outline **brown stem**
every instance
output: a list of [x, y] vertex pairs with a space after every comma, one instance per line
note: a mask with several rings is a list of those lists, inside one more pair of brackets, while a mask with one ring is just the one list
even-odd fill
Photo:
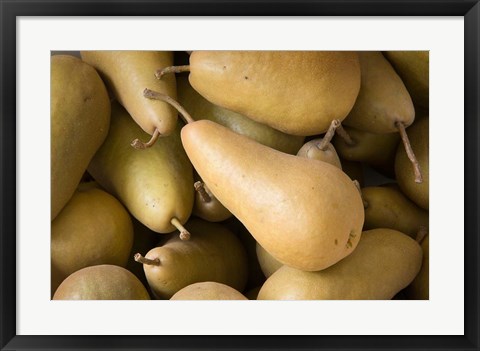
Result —
[[137, 262], [144, 264], [150, 265], [154, 265], [159, 266], [160, 264], [160, 260], [157, 258], [153, 260], [142, 256], [140, 253], [136, 253], [134, 256], [134, 260]]
[[167, 95], [156, 92], [147, 88], [143, 91], [143, 94], [145, 98], [156, 100], [163, 101], [169, 104], [175, 108], [182, 116], [187, 124], [195, 122], [195, 121], [187, 111], [175, 100], [169, 96]]
[[335, 134], [336, 129], [340, 126], [341, 122], [337, 119], [335, 119], [331, 122], [330, 126], [325, 135], [317, 145], [317, 148], [322, 151], [325, 151], [327, 148], [332, 139]]
[[189, 240], [191, 235], [188, 230], [184, 227], [176, 217], [173, 217], [171, 220], [171, 224], [177, 228], [180, 232], [180, 234], [179, 236], [181, 240]]
[[131, 143], [131, 146], [137, 149], [144, 149], [149, 148], [155, 144], [160, 135], [160, 133], [158, 129], [155, 129], [154, 133], [152, 135], [151, 139], [147, 142], [143, 142], [137, 138], [138, 139], [134, 139]]
[[344, 141], [348, 146], [352, 146], [356, 145], [356, 143], [351, 137], [348, 133], [343, 127], [341, 123], [340, 124], [336, 129], [336, 134], [338, 134]]
[[197, 191], [204, 202], [207, 203], [211, 202], [212, 199], [211, 199], [210, 195], [206, 192], [205, 188], [205, 184], [201, 181], [198, 181], [194, 183], [194, 187], [196, 191]]
[[421, 183], [423, 182], [423, 178], [421, 172], [420, 166], [411, 146], [408, 136], [406, 132], [404, 124], [400, 122], [396, 122], [395, 124], [397, 128], [398, 129], [406, 152], [408, 157], [412, 164], [414, 169], [415, 181], [417, 183]]
[[162, 79], [162, 77], [166, 74], [171, 73], [175, 73], [190, 72], [190, 66], [188, 65], [183, 65], [181, 66], [169, 66], [162, 69], [157, 70], [155, 73], [156, 78], [158, 79]]
[[415, 240], [419, 243], [421, 243], [428, 233], [427, 227], [425, 226], [420, 226], [420, 227], [417, 233]]

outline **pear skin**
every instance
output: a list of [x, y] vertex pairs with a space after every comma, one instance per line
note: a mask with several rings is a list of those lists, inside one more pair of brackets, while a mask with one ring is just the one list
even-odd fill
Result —
[[349, 145], [340, 135], [335, 135], [332, 142], [340, 158], [347, 160], [362, 162], [372, 167], [388, 177], [395, 177], [394, 166], [395, 157], [400, 140], [399, 133], [392, 133], [376, 134], [348, 127], [343, 127], [349, 135], [354, 143]]
[[283, 152], [294, 154], [299, 150], [302, 145], [304, 140], [304, 136], [295, 136], [283, 133], [264, 124], [262, 124], [240, 114], [221, 107], [211, 103], [194, 90], [188, 81], [188, 77], [179, 76], [177, 78], [178, 100], [185, 108], [195, 120], [207, 119], [220, 124], [238, 133], [249, 137], [264, 145], [268, 146]]
[[429, 215], [427, 211], [419, 207], [404, 195], [397, 186], [374, 186], [362, 188], [362, 195], [366, 204], [364, 230], [379, 228], [388, 228], [397, 230], [408, 235], [414, 239], [421, 227], [428, 227], [429, 223]]
[[51, 221], [55, 218], [74, 193], [91, 159], [106, 137], [108, 132], [110, 120], [110, 102], [105, 85], [94, 68], [74, 56], [60, 55], [53, 55], [51, 59], [51, 111]]
[[77, 271], [66, 278], [58, 288], [53, 297], [53, 300], [150, 300], [149, 294], [141, 282], [136, 278], [134, 274], [122, 267], [111, 265], [97, 265], [84, 268]]
[[384, 51], [384, 55], [392, 65], [401, 78], [408, 90], [415, 104], [428, 109], [429, 105], [429, 51]]
[[379, 134], [397, 132], [398, 128], [395, 123], [400, 121], [406, 128], [413, 123], [415, 116], [413, 102], [403, 82], [389, 62], [385, 58], [381, 52], [371, 51], [373, 52], [358, 52], [361, 70], [361, 85], [359, 94], [354, 106], [343, 123], [346, 125], [357, 129]]
[[52, 295], [63, 280], [72, 273], [84, 267], [102, 264], [111, 264], [126, 267], [133, 240], [133, 228], [130, 216], [121, 203], [115, 198], [106, 192], [94, 187], [77, 190], [69, 201], [52, 223], [51, 234]]
[[411, 146], [416, 156], [422, 173], [423, 183], [416, 183], [412, 175], [414, 170], [403, 147], [399, 146], [397, 152], [395, 160], [395, 172], [397, 181], [400, 188], [405, 195], [423, 209], [428, 210], [429, 206], [429, 120], [426, 116], [416, 120], [414, 124], [407, 129], [409, 135]]
[[348, 176], [336, 167], [326, 163], [286, 154], [260, 144], [211, 121], [201, 120], [186, 125], [181, 132], [182, 143], [187, 154], [197, 171], [214, 195], [234, 216], [238, 218], [258, 242], [280, 262], [299, 269], [314, 271], [327, 268], [350, 254], [355, 248], [361, 235], [364, 218], [363, 204], [358, 190]]
[[92, 177], [110, 193], [117, 197], [137, 220], [150, 229], [158, 233], [170, 233], [176, 229], [176, 225], [172, 224], [172, 219], [176, 218], [181, 224], [185, 223], [191, 215], [194, 195], [193, 182], [193, 168], [182, 147], [179, 134], [182, 122], [178, 121], [176, 131], [169, 136], [159, 138], [153, 146], [144, 150], [138, 150], [130, 146], [131, 138], [147, 136], [134, 121], [123, 107], [114, 101], [112, 105], [112, 114], [110, 130], [107, 138], [90, 163], [88, 170]]
[[161, 80], [155, 78], [156, 70], [173, 64], [173, 53], [165, 51], [81, 51], [82, 60], [96, 68], [114, 95], [143, 131], [152, 136], [157, 129], [161, 136], [167, 136], [174, 132], [177, 125], [177, 112], [170, 106], [164, 102], [145, 99], [142, 94], [145, 88], [150, 88], [176, 98], [176, 83], [174, 75], [170, 75]]
[[256, 249], [257, 243], [253, 237], [243, 225], [239, 221], [240, 227], [236, 234], [242, 243], [246, 250], [248, 263], [248, 278], [246, 286], [247, 290], [254, 287], [259, 286], [263, 284], [266, 278], [263, 272], [258, 259]]
[[332, 120], [336, 119], [343, 120], [352, 109], [360, 88], [360, 67], [357, 53], [342, 51], [194, 51], [190, 56], [190, 71], [189, 80], [193, 88], [208, 100], [214, 104], [236, 112], [288, 134], [303, 136], [321, 134], [327, 130]]
[[179, 290], [193, 283], [205, 281], [212, 281], [228, 285], [240, 291], [244, 289], [247, 279], [247, 259], [245, 250], [238, 238], [221, 224], [208, 222], [197, 218], [192, 218], [184, 225], [190, 232], [195, 233], [188, 241], [183, 241], [176, 234], [163, 245], [152, 249], [144, 257], [140, 254], [136, 255], [137, 262], [143, 263], [144, 270], [149, 285], [154, 295], [160, 299], [169, 299]]
[[170, 300], [249, 300], [245, 296], [238, 291], [231, 287], [227, 285], [215, 282], [200, 282], [189, 285], [180, 290], [171, 297]]
[[406, 295], [409, 299], [418, 300], [429, 300], [429, 237], [428, 235], [421, 241], [421, 245], [423, 252], [423, 257], [422, 266], [419, 273], [408, 287], [404, 290]]
[[261, 245], [257, 243], [256, 246], [256, 252], [259, 264], [266, 278], [268, 278], [269, 277], [281, 267], [283, 266], [283, 264], [275, 259], [275, 258], [266, 251]]
[[195, 181], [194, 186], [195, 190], [195, 196], [193, 208], [192, 213], [196, 216], [205, 220], [212, 222], [220, 222], [232, 217], [231, 212], [226, 209], [211, 192], [207, 186], [201, 181], [199, 176], [195, 171], [194, 177]]
[[401, 290], [410, 284], [418, 273], [422, 263], [422, 249], [416, 241], [403, 233], [393, 230], [381, 228], [364, 232], [357, 247], [353, 253], [336, 264], [324, 270], [316, 272], [306, 272], [286, 266], [282, 267], [266, 280], [259, 293], [257, 300], [390, 300]]

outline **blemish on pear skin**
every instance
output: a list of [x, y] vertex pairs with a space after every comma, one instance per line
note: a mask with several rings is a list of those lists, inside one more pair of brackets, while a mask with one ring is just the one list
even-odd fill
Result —
[[338, 245], [338, 240], [336, 238], [334, 241], [335, 245]]
[[353, 247], [352, 240], [357, 236], [354, 233], [354, 231], [351, 231], [349, 235], [349, 236], [346, 246], [347, 249]]

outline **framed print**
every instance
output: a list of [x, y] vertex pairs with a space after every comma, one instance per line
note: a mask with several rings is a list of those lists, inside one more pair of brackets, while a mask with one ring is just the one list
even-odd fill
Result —
[[[151, 350], [188, 349], [309, 349], [322, 350], [373, 349], [479, 349], [478, 268], [479, 264], [478, 215], [479, 24], [480, 6], [477, 1], [309, 1], [305, 2], [165, 1], [136, 2], [132, 1], [45, 1], [26, 2], [2, 1], [0, 5], [1, 23], [1, 112], [0, 127], [2, 179], [0, 344], [2, 350], [45, 349], [147, 349]], [[430, 295], [428, 300], [397, 300], [247, 301], [56, 301], [51, 299], [50, 264], [50, 149], [51, 145], [50, 114], [51, 56], [60, 52], [80, 57], [79, 53], [91, 50], [165, 50], [181, 53], [188, 63], [188, 51], [214, 50], [397, 51], [428, 51], [430, 62], [430, 111], [433, 116], [430, 131], [430, 228], [435, 233], [430, 244]], [[144, 264], [151, 264], [143, 251], [135, 260]], [[241, 84], [255, 80], [244, 74]], [[64, 89], [75, 82], [67, 80]]]

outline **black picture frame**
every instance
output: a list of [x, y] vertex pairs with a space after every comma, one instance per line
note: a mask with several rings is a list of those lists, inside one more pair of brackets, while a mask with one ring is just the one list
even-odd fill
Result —
[[[98, 350], [156, 350], [183, 349], [230, 350], [250, 349], [254, 350], [297, 349], [346, 350], [356, 349], [479, 350], [480, 341], [479, 284], [479, 232], [478, 227], [479, 169], [479, 61], [480, 6], [479, 1], [442, 0], [378, 1], [348, 0], [253, 1], [175, 0], [71, 1], [40, 0], [14, 1], [0, 0], [1, 29], [0, 142], [1, 178], [0, 295], [0, 350]], [[16, 335], [16, 162], [16, 17], [21, 16], [141, 16], [145, 15], [182, 16], [260, 16], [459, 16], [464, 16], [465, 67], [465, 248], [465, 334], [461, 336], [367, 336], [157, 336], [38, 336]]]

